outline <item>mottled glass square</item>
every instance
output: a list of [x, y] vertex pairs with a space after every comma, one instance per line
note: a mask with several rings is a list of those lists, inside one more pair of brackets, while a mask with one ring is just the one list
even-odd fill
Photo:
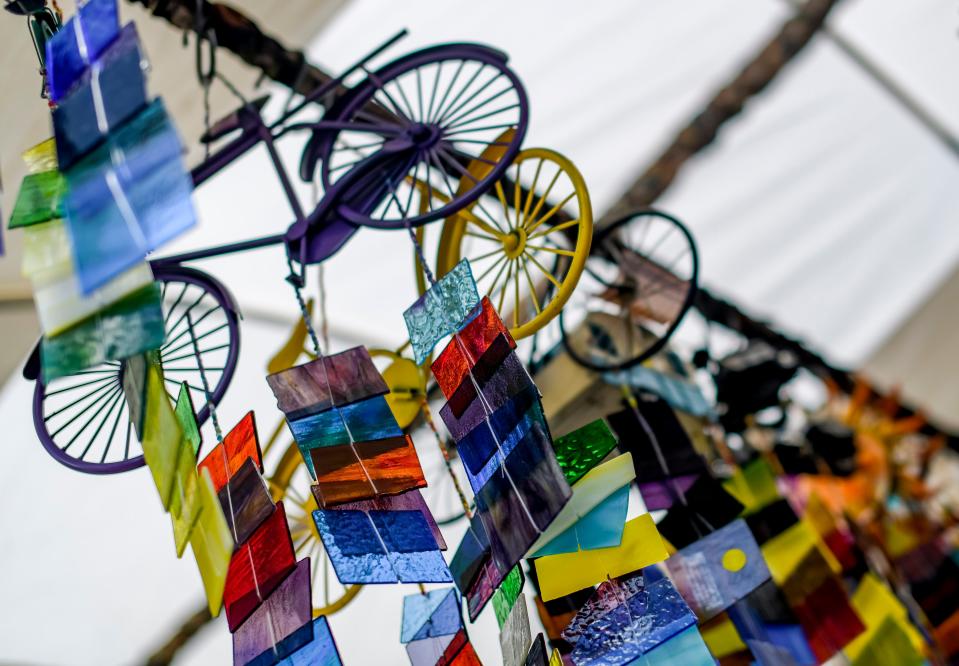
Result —
[[9, 229], [24, 227], [61, 219], [65, 216], [64, 200], [66, 195], [67, 183], [61, 172], [57, 170], [52, 170], [33, 174], [26, 175], [21, 184], [8, 225]]
[[455, 588], [443, 588], [405, 596], [403, 600], [403, 606], [400, 642], [404, 643], [429, 638], [453, 635], [462, 629], [462, 619], [460, 613], [460, 600]]
[[384, 397], [378, 396], [342, 407], [333, 407], [326, 411], [310, 415], [288, 422], [289, 427], [310, 471], [314, 473], [309, 451], [316, 448], [340, 445], [347, 445], [353, 442], [399, 437], [403, 435]]
[[415, 361], [419, 365], [423, 364], [437, 343], [445, 337], [461, 329], [469, 320], [470, 316], [476, 316], [480, 313], [476, 306], [481, 302], [468, 260], [463, 259], [432, 286], [403, 313], [409, 334]]
[[[454, 393], [454, 398], [440, 409], [440, 414], [452, 437], [458, 441], [490, 415], [504, 405], [514, 396], [531, 387], [536, 388], [524, 366], [515, 353], [510, 353], [485, 385], [481, 386], [482, 400], [475, 396], [475, 388], [471, 385], [464, 389], [467, 384], [472, 384], [467, 377], [456, 392], [464, 391], [470, 396], [469, 400], [461, 400]], [[454, 409], [454, 404], [463, 407], [459, 414]]]
[[171, 517], [177, 558], [182, 557], [184, 551], [199, 518], [202, 507], [198, 494], [198, 487], [199, 479], [196, 468], [196, 456], [189, 442], [182, 438], [179, 444], [169, 511]]
[[745, 522], [739, 519], [713, 532], [680, 550], [666, 561], [666, 566], [676, 586], [701, 621], [707, 621], [746, 596], [771, 577], [758, 545]]
[[437, 666], [442, 663], [443, 656], [446, 652], [458, 639], [458, 634], [452, 634], [444, 636], [429, 637], [413, 641], [406, 644], [406, 650], [411, 666]]
[[248, 458], [218, 493], [221, 505], [230, 525], [236, 543], [244, 543], [274, 511], [274, 504], [268, 488], [253, 459]]
[[74, 84], [89, 65], [97, 60], [100, 55], [116, 37], [119, 31], [119, 26], [116, 0], [90, 0], [78, 6], [77, 13], [64, 24], [46, 43], [45, 61], [47, 82], [49, 87], [51, 101], [58, 102]]
[[513, 605], [500, 632], [500, 643], [504, 666], [524, 666], [529, 648], [532, 642], [528, 613], [524, 594], [520, 593]]
[[526, 666], [549, 666], [549, 655], [543, 634], [539, 633], [533, 641], [528, 653], [524, 662]]
[[224, 595], [228, 627], [232, 634], [273, 591], [292, 570], [296, 562], [283, 502], [278, 502], [271, 516], [261, 524], [246, 542], [239, 545], [230, 562]]
[[312, 594], [309, 557], [298, 561], [294, 569], [248, 618], [241, 624], [233, 635], [233, 657], [235, 666], [270, 666], [301, 648], [313, 639], [312, 614]]
[[525, 580], [520, 567], [517, 565], [512, 568], [502, 582], [500, 586], [494, 593], [492, 598], [495, 615], [500, 629], [502, 629], [512, 608], [516, 601], [523, 587]]
[[145, 366], [146, 384], [142, 448], [145, 462], [150, 470], [164, 510], [169, 510], [183, 437], [182, 432], [165, 388], [163, 376], [158, 363], [148, 361]]
[[21, 274], [30, 280], [34, 288], [58, 281], [65, 277], [71, 277], [75, 286], [75, 292], [79, 295], [79, 287], [73, 270], [72, 249], [65, 220], [58, 218], [24, 227], [22, 233], [23, 245], [21, 263]]
[[74, 247], [74, 263], [83, 293], [89, 293], [142, 260], [150, 252], [194, 226], [196, 222], [191, 200], [192, 182], [182, 163], [182, 145], [161, 101], [157, 99], [132, 119], [110, 135], [107, 141], [89, 153], [65, 173], [68, 183], [66, 202], [68, 225]]
[[280, 662], [280, 666], [343, 666], [326, 617], [321, 615], [312, 621], [312, 640], [304, 646]]
[[199, 464], [198, 468], [205, 468], [209, 470], [215, 487], [218, 492], [224, 487], [229, 479], [237, 472], [247, 459], [252, 459], [262, 473], [262, 458], [258, 439], [254, 412], [250, 411], [241, 420], [224, 438], [222, 442], [216, 445]]
[[359, 346], [266, 376], [267, 381], [277, 400], [277, 406], [289, 419], [293, 420], [328, 410], [334, 406], [342, 407], [359, 401], [388, 393], [389, 389], [382, 376], [377, 370], [366, 348]]
[[195, 455], [199, 453], [201, 442], [201, 438], [196, 418], [196, 413], [193, 404], [190, 390], [186, 382], [181, 382], [179, 391], [174, 410], [183, 431], [184, 438], [189, 442]]
[[337, 510], [348, 510], [368, 512], [375, 511], [418, 511], [426, 521], [437, 544], [441, 550], [446, 550], [447, 546], [443, 535], [421, 493], [417, 488], [395, 495], [384, 495], [370, 499], [344, 503], [336, 506]]
[[487, 385], [496, 374], [506, 371], [511, 372], [526, 372], [522, 364], [512, 351], [505, 336], [499, 335], [493, 342], [463, 379], [446, 403], [450, 412], [459, 419], [477, 397], [477, 389], [485, 391]]
[[[545, 426], [545, 419], [540, 419], [539, 399], [537, 390], [531, 386], [515, 396], [482, 421], [457, 442], [457, 451], [463, 461], [471, 484], [476, 483], [475, 491], [484, 484], [489, 475], [482, 473], [497, 450], [502, 456], [507, 454], [535, 421]], [[498, 462], [494, 461], [492, 465], [496, 466]]]
[[351, 445], [324, 447], [310, 451], [317, 484], [312, 487], [319, 506], [324, 507], [385, 495], [396, 494], [427, 485], [412, 440], [407, 436], [355, 443]]
[[568, 483], [573, 484], [605, 458], [617, 446], [617, 441], [609, 427], [603, 419], [598, 419], [554, 440], [553, 445], [557, 460]]
[[501, 583], [507, 573], [500, 570], [490, 556], [486, 556], [482, 561], [479, 571], [466, 593], [467, 605], [470, 620], [474, 622], [482, 610], [492, 597], [496, 589]]
[[505, 337], [509, 349], [514, 349], [516, 344], [512, 337], [486, 296], [484, 295], [475, 317], [455, 335], [431, 365], [432, 373], [445, 397], [450, 398], [456, 389], [493, 343], [501, 335]]
[[465, 595], [489, 557], [490, 548], [489, 539], [482, 521], [475, 513], [470, 519], [467, 529], [450, 562], [450, 569], [457, 587], [461, 594]]
[[59, 167], [65, 173], [73, 164], [109, 134], [137, 113], [147, 102], [146, 80], [144, 73], [147, 63], [141, 51], [136, 29], [134, 23], [129, 23], [121, 30], [119, 35], [101, 55], [95, 64], [83, 73], [67, 95], [63, 96], [52, 110], [52, 116]]
[[149, 350], [157, 349], [162, 346], [165, 336], [159, 286], [155, 283], [151, 283], [57, 335], [43, 338], [41, 345], [42, 374], [45, 382], [61, 377], [71, 375], [98, 364], [113, 360], [121, 360]]
[[534, 425], [506, 458], [499, 471], [495, 472], [476, 497], [477, 510], [485, 524], [490, 539], [492, 556], [499, 568], [508, 571], [523, 558], [528, 550], [559, 513], [571, 496], [572, 492], [556, 462], [548, 436], [538, 424]]
[[200, 505], [200, 513], [198, 521], [191, 535], [190, 540], [207, 599], [209, 611], [214, 617], [218, 615], [223, 602], [223, 595], [230, 563], [235, 546], [230, 529], [219, 502], [209, 471], [205, 469], [198, 469], [199, 480], [198, 493]]

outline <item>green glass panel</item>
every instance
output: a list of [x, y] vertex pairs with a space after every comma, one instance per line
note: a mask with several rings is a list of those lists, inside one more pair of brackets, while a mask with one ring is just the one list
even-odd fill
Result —
[[519, 565], [512, 567], [509, 573], [495, 592], [492, 599], [494, 610], [500, 630], [502, 629], [522, 589], [524, 582], [524, 578], [520, 569]]
[[[181, 383], [179, 392], [175, 406], [175, 412], [184, 434], [184, 438], [190, 443], [194, 456], [198, 453], [201, 443], [201, 438], [196, 419], [196, 413], [193, 405], [191, 395], [187, 383]], [[194, 460], [194, 469], [197, 463]]]
[[111, 360], [121, 360], [145, 351], [158, 348], [162, 345], [165, 335], [159, 284], [153, 283], [133, 293], [58, 335], [44, 338], [42, 342], [41, 355], [44, 381], [48, 383], [55, 378], [71, 375], [89, 367]]
[[64, 208], [63, 204], [66, 191], [66, 182], [62, 174], [58, 171], [47, 171], [40, 173], [27, 175], [23, 179], [14, 208], [12, 212], [9, 224], [10, 229], [32, 225], [64, 217]]
[[568, 483], [573, 484], [608, 455], [617, 444], [617, 440], [604, 420], [598, 419], [568, 434], [554, 440], [554, 448], [557, 460]]

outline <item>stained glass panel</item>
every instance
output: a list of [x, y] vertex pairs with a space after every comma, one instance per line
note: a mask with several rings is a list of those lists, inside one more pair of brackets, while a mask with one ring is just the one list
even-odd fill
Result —
[[211, 615], [217, 616], [223, 603], [223, 595], [228, 571], [235, 545], [229, 527], [221, 507], [208, 469], [199, 469], [199, 501], [201, 506], [199, 519], [190, 539], [191, 544], [206, 594]]
[[353, 445], [326, 447], [309, 451], [318, 483], [312, 487], [319, 506], [326, 507], [353, 501], [372, 498], [380, 495], [397, 494], [411, 489], [425, 487], [426, 483], [412, 440], [407, 436], [364, 442], [358, 442]]
[[46, 42], [46, 57], [47, 77], [51, 100], [55, 102], [61, 99], [77, 80], [89, 64], [97, 59], [101, 54], [117, 36], [119, 28], [116, 0], [90, 0], [78, 6], [77, 13], [63, 25], [61, 29]]
[[568, 482], [573, 484], [608, 455], [617, 445], [616, 439], [609, 427], [604, 420], [598, 419], [563, 436], [556, 438], [553, 444], [557, 460]]
[[313, 634], [313, 640], [280, 662], [280, 666], [343, 666], [326, 617], [321, 615], [312, 621]]
[[477, 316], [480, 310], [475, 307], [481, 302], [468, 260], [463, 259], [433, 285], [403, 313], [416, 363], [421, 366], [441, 339], [457, 331], [469, 321], [471, 316]]
[[224, 438], [222, 443], [217, 444], [197, 466], [209, 470], [217, 492], [224, 487], [229, 478], [235, 474], [247, 459], [252, 459], [260, 471], [262, 471], [262, 459], [256, 430], [255, 415], [251, 410], [241, 420]]

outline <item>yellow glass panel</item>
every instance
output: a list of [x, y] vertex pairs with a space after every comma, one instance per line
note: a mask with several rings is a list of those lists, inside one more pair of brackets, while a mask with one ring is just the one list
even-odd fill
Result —
[[564, 666], [561, 655], [558, 649], [554, 648], [551, 654], [549, 662], [549, 666]]
[[180, 450], [176, 467], [170, 509], [177, 557], [181, 558], [202, 510], [202, 506], [198, 492], [197, 460], [191, 442], [184, 438], [180, 444]]
[[593, 586], [609, 577], [620, 576], [666, 559], [668, 554], [650, 514], [644, 514], [626, 523], [621, 544], [613, 548], [605, 548], [553, 555], [539, 558], [534, 561], [541, 588], [542, 600], [547, 601]]
[[223, 593], [230, 561], [234, 548], [234, 542], [208, 470], [202, 468], [198, 479], [199, 517], [190, 539], [191, 544], [206, 594], [211, 615], [217, 616], [222, 605]]
[[142, 446], [145, 460], [150, 469], [165, 510], [169, 510], [177, 462], [183, 436], [183, 432], [163, 384], [162, 372], [156, 363], [149, 363], [147, 370], [147, 384], [143, 439]]
[[866, 573], [851, 598], [852, 605], [866, 626], [866, 631], [854, 640], [845, 650], [846, 654], [855, 661], [868, 647], [874, 640], [874, 636], [879, 630], [884, 621], [888, 618], [897, 622], [915, 650], [921, 650], [924, 645], [923, 638], [909, 621], [907, 609], [884, 583], [872, 574]]
[[732, 477], [723, 483], [725, 489], [745, 506], [744, 513], [751, 513], [779, 499], [780, 495], [776, 483], [776, 476], [768, 462], [763, 459], [757, 459], [736, 471]]
[[707, 646], [714, 657], [720, 658], [746, 650], [747, 646], [743, 642], [731, 620], [726, 617], [722, 622], [701, 630], [701, 634]]
[[834, 516], [819, 494], [814, 493], [810, 495], [805, 508], [804, 517], [819, 535], [824, 537], [836, 530], [837, 524]]
[[[877, 664], [895, 664], [899, 666], [919, 666], [924, 663], [924, 658], [911, 641], [901, 621], [887, 615], [872, 631], [868, 631], [859, 637], [849, 646], [844, 651], [851, 662], [852, 666], [873, 666]], [[853, 653], [850, 649], [865, 637], [867, 641]]]
[[632, 481], [635, 476], [631, 453], [625, 453], [591, 469], [572, 486], [573, 495], [557, 516], [540, 536], [528, 551], [527, 557], [544, 547], [586, 515], [614, 493]]
[[762, 552], [773, 579], [778, 585], [782, 585], [796, 569], [810, 549], [817, 548], [820, 552], [834, 574], [840, 574], [841, 566], [833, 554], [821, 541], [813, 528], [805, 520], [801, 520], [794, 525], [765, 543], [761, 547]]
[[55, 142], [54, 138], [50, 138], [28, 149], [22, 153], [22, 157], [27, 166], [28, 173], [33, 174], [49, 171], [56, 170], [58, 167]]

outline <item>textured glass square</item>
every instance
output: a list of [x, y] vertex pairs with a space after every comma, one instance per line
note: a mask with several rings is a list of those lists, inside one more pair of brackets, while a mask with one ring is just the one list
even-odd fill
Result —
[[411, 306], [403, 314], [409, 334], [415, 361], [419, 365], [423, 364], [437, 343], [445, 337], [461, 329], [471, 316], [477, 316], [480, 310], [475, 307], [481, 302], [468, 260], [463, 259], [451, 270], [434, 284]]
[[724, 489], [722, 485], [708, 473], [704, 473], [685, 491], [686, 505], [676, 502], [658, 524], [659, 533], [678, 549], [687, 546], [706, 534], [735, 520], [743, 509], [743, 505]]
[[432, 535], [429, 526], [419, 511], [393, 512], [403, 517], [392, 520], [384, 520], [382, 512], [364, 513], [360, 511], [318, 510], [313, 512], [313, 518], [340, 583], [368, 584], [375, 583], [451, 582], [452, 578]]
[[468, 613], [471, 621], [475, 621], [479, 614], [492, 597], [496, 588], [500, 585], [508, 571], [504, 573], [497, 566], [491, 556], [487, 556], [482, 562], [479, 572], [466, 593]]
[[58, 169], [56, 156], [55, 139], [51, 137], [25, 150], [21, 155], [27, 169], [27, 173], [34, 174], [49, 171], [54, 171]]
[[247, 458], [236, 473], [218, 493], [221, 505], [230, 525], [236, 543], [245, 543], [256, 529], [273, 513], [274, 504], [268, 488], [253, 459]]
[[191, 535], [190, 540], [206, 595], [210, 612], [214, 617], [218, 615], [223, 602], [223, 597], [227, 574], [235, 545], [227, 522], [221, 507], [208, 469], [198, 469], [199, 480], [198, 493], [200, 505], [200, 514], [196, 526]]
[[536, 387], [530, 387], [509, 400], [457, 442], [457, 451], [465, 466], [468, 478], [475, 491], [479, 490], [489, 477], [492, 470], [497, 467], [535, 422], [545, 429], [546, 423], [541, 411]]
[[245, 543], [239, 544], [230, 562], [224, 593], [224, 602], [229, 630], [233, 633], [271, 593], [292, 570], [296, 562], [284, 507], [282, 502], [278, 502], [271, 516], [263, 522]]
[[[23, 250], [21, 262], [21, 274], [30, 279], [35, 288], [57, 281], [65, 277], [75, 278], [72, 259], [72, 249], [65, 221], [59, 218], [25, 227], [22, 232]], [[79, 287], [75, 289], [79, 294]]]
[[554, 643], [563, 640], [562, 633], [573, 619], [576, 614], [593, 594], [594, 590], [590, 588], [546, 602], [537, 594], [535, 600], [539, 617], [550, 641]]
[[648, 511], [665, 510], [672, 507], [680, 493], [686, 493], [695, 481], [699, 478], [698, 475], [681, 475], [672, 477], [666, 480], [648, 481], [637, 484], [644, 503]]
[[601, 548], [608, 548], [620, 545], [625, 525], [628, 508], [629, 486], [624, 486], [605, 499], [574, 524], [544, 546], [533, 553], [532, 557], [536, 557]]
[[[572, 496], [559, 514], [539, 536], [530, 548], [528, 556], [546, 546], [557, 537], [572, 527], [612, 494], [630, 483], [634, 479], [635, 475], [630, 454], [626, 453], [611, 459], [595, 467], [584, 475], [572, 488]], [[625, 517], [617, 529], [621, 532]]]
[[571, 496], [572, 492], [556, 462], [548, 436], [538, 424], [534, 424], [526, 436], [507, 457], [499, 471], [495, 472], [476, 497], [477, 510], [486, 527], [490, 540], [492, 557], [500, 569], [507, 571], [522, 559], [536, 540], [560, 512]]
[[[452, 437], [457, 441], [461, 440], [465, 435], [482, 423], [486, 418], [508, 402], [513, 397], [528, 389], [535, 387], [526, 370], [514, 352], [507, 356], [491, 378], [481, 388], [483, 399], [472, 399], [467, 402], [459, 401], [455, 393], [453, 399], [441, 408], [440, 414]], [[464, 390], [471, 396], [475, 396], [474, 387], [463, 388], [469, 381], [468, 377], [457, 391]], [[458, 415], [453, 408], [453, 404], [459, 404], [465, 408]]]
[[522, 589], [525, 581], [519, 565], [513, 567], [504, 579], [499, 587], [494, 593], [492, 598], [495, 615], [500, 629], [502, 629], [512, 608]]
[[[573, 646], [572, 656], [574, 663], [595, 666], [627, 663], [658, 648], [687, 628], [696, 626], [696, 618], [668, 579], [662, 578], [639, 585], [628, 581], [613, 580], [601, 583], [593, 597], [574, 619], [564, 636]], [[636, 578], [643, 577], [641, 572]]]
[[626, 370], [603, 373], [603, 381], [619, 388], [625, 384], [637, 391], [651, 392], [661, 397], [674, 409], [697, 417], [715, 419], [715, 411], [706, 399], [699, 387], [693, 383], [662, 373], [641, 363]]
[[609, 427], [603, 419], [597, 419], [561, 437], [556, 438], [553, 445], [557, 460], [569, 484], [573, 484], [605, 458], [617, 445], [616, 439]]
[[663, 399], [640, 399], [637, 409], [654, 435], [666, 463], [666, 470], [660, 462], [653, 441], [631, 407], [605, 417], [618, 437], [621, 449], [632, 453], [638, 481], [653, 481], [680, 475], [697, 474], [706, 471], [705, 462], [696, 450], [672, 409]]
[[100, 55], [118, 35], [119, 27], [116, 0], [90, 0], [78, 6], [77, 12], [46, 44], [46, 74], [50, 92], [51, 101], [56, 102], [61, 99], [80, 77], [87, 66], [98, 59]]
[[336, 510], [348, 510], [368, 512], [375, 511], [418, 511], [426, 521], [437, 544], [441, 550], [446, 550], [447, 546], [440, 529], [437, 524], [419, 489], [414, 489], [395, 495], [386, 495], [366, 500], [361, 500], [337, 505]]
[[183, 432], [184, 437], [190, 444], [194, 454], [198, 454], [201, 443], [201, 438], [190, 391], [186, 382], [182, 382], [180, 388], [174, 410]]
[[685, 547], [666, 561], [666, 565], [676, 586], [702, 622], [710, 619], [750, 593], [770, 578], [770, 574], [757, 544], [745, 522], [737, 520], [709, 534], [703, 538]]
[[581, 551], [538, 558], [534, 562], [542, 598], [547, 601], [593, 586], [611, 577], [621, 576], [638, 569], [665, 560], [668, 554], [650, 515], [644, 514], [626, 523], [621, 544], [616, 547]]
[[317, 359], [267, 376], [267, 381], [276, 398], [279, 409], [285, 413], [288, 419], [294, 420], [327, 410], [334, 406], [342, 407], [359, 401], [388, 393], [389, 389], [374, 364], [366, 348], [361, 346], [348, 349], [342, 352]]
[[159, 286], [155, 283], [151, 283], [57, 335], [43, 338], [41, 345], [42, 374], [45, 382], [72, 374], [109, 360], [121, 360], [149, 350], [158, 349], [163, 343], [165, 336]]
[[262, 473], [262, 458], [256, 428], [254, 412], [250, 411], [241, 420], [224, 438], [222, 443], [217, 444], [197, 466], [209, 470], [217, 492], [223, 488], [229, 479], [237, 472], [247, 459], [252, 459]]
[[517, 345], [486, 296], [484, 296], [475, 317], [455, 335], [431, 365], [432, 373], [445, 397], [450, 398], [456, 389], [497, 337], [503, 334], [511, 350]]
[[457, 634], [452, 642], [447, 648], [437, 666], [482, 666], [482, 663], [477, 655], [464, 630]]
[[313, 639], [312, 616], [312, 595], [309, 557], [298, 562], [293, 570], [236, 631], [233, 636], [234, 666], [270, 666], [304, 646]]
[[59, 277], [42, 284], [34, 282], [34, 302], [42, 329], [47, 337], [53, 337], [61, 333], [68, 331], [70, 327], [81, 324], [86, 320], [97, 317], [101, 311], [135, 292], [150, 287], [155, 279], [148, 264], [142, 262], [114, 278], [101, 287], [88, 294], [82, 293], [77, 277], [71, 270]]
[[347, 502], [373, 498], [382, 495], [391, 495], [427, 486], [412, 440], [407, 436], [356, 443], [352, 445], [326, 447], [310, 450], [317, 483], [312, 487], [319, 506], [324, 508]]
[[528, 613], [524, 594], [520, 593], [513, 605], [502, 628], [500, 635], [500, 642], [504, 666], [524, 666], [527, 654], [532, 641]]
[[338, 651], [327, 620], [326, 616], [319, 616], [312, 621], [313, 635], [312, 640], [285, 659], [280, 662], [280, 666], [342, 666]]
[[549, 656], [545, 642], [544, 635], [541, 633], [534, 639], [524, 662], [526, 666], [549, 666]]
[[144, 459], [151, 472], [164, 509], [169, 509], [183, 436], [165, 388], [161, 370], [157, 363], [149, 363], [146, 367], [146, 396], [142, 446]]
[[426, 592], [404, 596], [400, 642], [405, 644], [416, 640], [453, 635], [460, 631], [462, 627], [459, 597], [454, 588], [443, 588]]
[[135, 115], [147, 102], [146, 82], [144, 73], [147, 63], [140, 49], [140, 44], [134, 23], [129, 23], [121, 31], [118, 37], [81, 76], [68, 94], [51, 110], [57, 149], [59, 168], [65, 172], [79, 159], [93, 148], [112, 131]]
[[195, 225], [195, 216], [191, 201], [192, 181], [182, 165], [182, 147], [176, 132], [166, 113], [161, 100], [157, 99], [132, 119], [110, 134], [109, 139], [84, 157], [65, 174], [68, 181], [66, 203], [68, 226], [74, 247], [74, 262], [83, 293], [92, 291], [144, 259], [147, 254]]
[[10, 218], [8, 228], [12, 229], [34, 225], [63, 218], [65, 214], [64, 201], [67, 187], [65, 178], [57, 169], [33, 174], [26, 175], [21, 184]]
[[457, 587], [464, 596], [478, 575], [490, 553], [490, 543], [484, 526], [478, 515], [474, 514], [471, 518], [467, 529], [450, 562], [450, 569]]
[[436, 666], [442, 663], [443, 656], [446, 652], [458, 639], [459, 634], [452, 634], [443, 636], [430, 637], [412, 641], [406, 644], [406, 651], [412, 666]]
[[[477, 387], [481, 391], [485, 391], [485, 387], [497, 373], [506, 371], [515, 373], [526, 372], [520, 361], [512, 351], [505, 336], [501, 334], [497, 336], [488, 348], [467, 373], [448, 400], [449, 409], [455, 417], [460, 418], [477, 396]], [[504, 370], [504, 365], [510, 366]]]
[[179, 445], [169, 511], [171, 517], [177, 558], [182, 557], [199, 517], [202, 507], [198, 494], [198, 485], [199, 481], [196, 468], [196, 456], [189, 442], [185, 439], [181, 439]]
[[312, 462], [309, 451], [317, 448], [349, 444], [353, 442], [399, 437], [403, 435], [384, 397], [378, 396], [342, 407], [334, 407], [324, 412], [306, 416], [288, 423], [295, 440], [312, 474]]

